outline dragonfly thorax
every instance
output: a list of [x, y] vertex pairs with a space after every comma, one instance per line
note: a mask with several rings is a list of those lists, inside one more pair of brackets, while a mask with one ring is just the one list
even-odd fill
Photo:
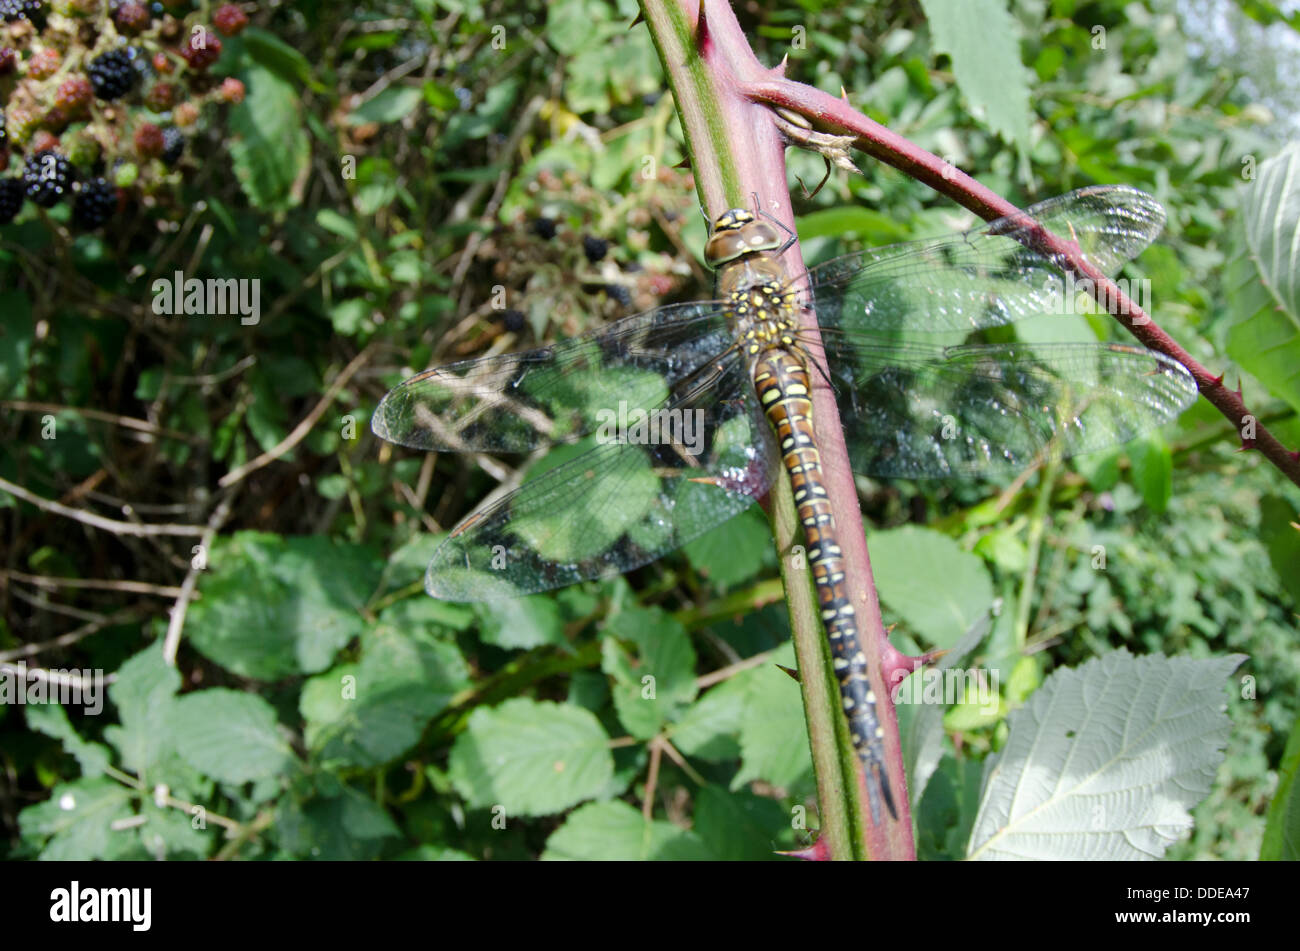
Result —
[[751, 212], [739, 208], [726, 211], [715, 220], [713, 233], [706, 244], [704, 253], [707, 263], [716, 270], [745, 256], [774, 251], [782, 247], [784, 240], [779, 230], [770, 223], [759, 219]]

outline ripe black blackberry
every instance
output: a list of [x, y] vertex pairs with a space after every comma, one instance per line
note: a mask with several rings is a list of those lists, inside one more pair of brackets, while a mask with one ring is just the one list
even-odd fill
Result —
[[595, 264], [604, 258], [609, 248], [609, 242], [601, 238], [585, 235], [583, 238], [583, 249], [586, 257], [590, 263]]
[[81, 185], [74, 201], [72, 216], [73, 223], [83, 229], [89, 230], [97, 228], [109, 221], [117, 209], [117, 189], [103, 178], [97, 178]]
[[545, 240], [549, 240], [555, 237], [557, 231], [556, 222], [552, 219], [548, 217], [538, 217], [532, 223], [532, 229], [535, 234]]
[[21, 209], [25, 199], [25, 191], [22, 181], [15, 177], [0, 178], [0, 225], [7, 224], [13, 220]]
[[185, 142], [184, 136], [176, 126], [169, 126], [162, 129], [163, 139], [163, 149], [160, 156], [163, 163], [169, 167], [175, 166], [183, 154]]
[[0, 0], [0, 17], [6, 22], [15, 22], [22, 19], [35, 20], [43, 11], [43, 0]]
[[632, 297], [628, 288], [619, 284], [608, 284], [604, 286], [605, 293], [612, 299], [616, 301], [623, 307], [630, 307], [632, 303]]
[[23, 180], [27, 197], [42, 207], [51, 208], [70, 193], [75, 177], [75, 169], [65, 156], [52, 150], [46, 150], [38, 153], [29, 158], [25, 164], [23, 172]]
[[139, 77], [131, 55], [124, 49], [114, 49], [95, 58], [91, 63], [87, 71], [96, 96], [101, 100], [110, 101], [121, 97], [133, 89]]
[[515, 333], [521, 332], [526, 327], [526, 316], [522, 311], [515, 309], [507, 309], [501, 313], [502, 324], [507, 331]]

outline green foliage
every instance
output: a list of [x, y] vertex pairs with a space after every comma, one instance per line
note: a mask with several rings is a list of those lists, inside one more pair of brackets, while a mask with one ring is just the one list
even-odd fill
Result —
[[[73, 704], [0, 708], [0, 752], [7, 799], [24, 805], [0, 852], [13, 857], [109, 859], [764, 859], [808, 844], [820, 825], [799, 684], [774, 581], [778, 556], [760, 512], [748, 512], [627, 578], [474, 607], [426, 598], [420, 578], [444, 531], [516, 474], [520, 457], [428, 457], [379, 444], [368, 417], [387, 387], [426, 365], [548, 343], [657, 304], [710, 294], [697, 260], [704, 233], [653, 45], [631, 2], [569, 1], [546, 5], [426, 3], [273, 8], [229, 47], [248, 97], [229, 112], [230, 140], [206, 151], [193, 211], [166, 224], [64, 240], [38, 221], [0, 228], [0, 476], [37, 496], [121, 522], [197, 526], [189, 534], [148, 536], [90, 526], [0, 491], [11, 597], [0, 625], [0, 656], [36, 644], [34, 663], [114, 673], [103, 716], [81, 716]], [[1132, 711], [1134, 664], [1208, 673], [1187, 688], [1208, 735], [1230, 737], [1222, 763], [1205, 753], [1191, 794], [1161, 819], [1172, 859], [1295, 857], [1300, 532], [1293, 486], [1239, 447], [1238, 430], [1201, 403], [1162, 434], [1018, 484], [859, 482], [879, 594], [900, 650], [951, 648], [938, 672], [979, 669], [988, 679], [933, 702], [898, 705], [922, 859], [960, 859], [993, 836], [1009, 771], [1044, 706], [1107, 670], [1132, 688], [1114, 711]], [[1152, 281], [1154, 318], [1194, 356], [1237, 381], [1258, 417], [1296, 446], [1296, 305], [1277, 253], [1295, 237], [1294, 150], [1246, 92], [1250, 57], [1207, 66], [1171, 0], [1016, 3], [967, 4], [807, 3], [737, 9], [758, 58], [824, 90], [847, 89], [851, 103], [1020, 204], [1089, 183], [1125, 182], [1151, 191], [1170, 212], [1166, 236], [1125, 273]], [[804, 254], [813, 262], [858, 247], [947, 232], [970, 220], [905, 176], [858, 155], [862, 175], [835, 174], [816, 197], [796, 201]], [[261, 321], [152, 315], [153, 281], [183, 267], [187, 276], [260, 280]], [[591, 532], [557, 542], [574, 551], [635, 521], [647, 501], [639, 481], [586, 497]], [[209, 550], [195, 552], [226, 474], [271, 450], [277, 456], [247, 471]], [[1035, 327], [1034, 339], [1127, 339], [1115, 323], [1093, 317]], [[573, 380], [574, 405], [602, 405], [632, 380]], [[791, 149], [791, 177], [820, 181], [821, 158]], [[175, 668], [161, 657], [171, 609], [184, 620]], [[1227, 665], [1246, 653], [1224, 718], [1218, 712]], [[612, 242], [599, 264], [583, 256], [586, 235]], [[1242, 187], [1243, 157], [1259, 158], [1259, 178]], [[198, 585], [187, 603], [176, 588], [193, 568]], [[1245, 15], [1273, 19], [1268, 4], [1240, 3]], [[1029, 96], [1005, 83], [1021, 62]]]

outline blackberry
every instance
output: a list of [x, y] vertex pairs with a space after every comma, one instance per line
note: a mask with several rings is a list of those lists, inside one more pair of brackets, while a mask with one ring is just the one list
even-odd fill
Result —
[[0, 0], [0, 18], [10, 23], [25, 19], [34, 20], [41, 14], [43, 6], [42, 0]]
[[554, 238], [557, 232], [556, 222], [552, 219], [548, 217], [539, 217], [532, 222], [532, 229], [535, 234], [545, 240], [549, 240]]
[[73, 204], [72, 220], [74, 224], [83, 229], [90, 230], [97, 228], [109, 221], [118, 208], [117, 189], [101, 177], [85, 183], [79, 189]]
[[632, 297], [628, 288], [622, 285], [614, 284], [608, 284], [604, 286], [605, 293], [612, 299], [616, 301], [623, 307], [630, 307], [632, 303]]
[[219, 38], [213, 33], [204, 30], [196, 35], [191, 35], [187, 43], [179, 52], [180, 56], [186, 61], [189, 67], [197, 71], [204, 71], [219, 58], [222, 48], [222, 44]]
[[119, 30], [125, 33], [132, 34], [138, 33], [148, 28], [151, 20], [151, 15], [144, 5], [134, 0], [127, 0], [113, 8], [112, 17]]
[[40, 206], [47, 208], [53, 207], [70, 192], [72, 184], [75, 179], [75, 170], [67, 158], [57, 152], [47, 150], [36, 154], [29, 158], [24, 166], [23, 177], [27, 197]]
[[162, 130], [163, 140], [163, 148], [160, 157], [164, 164], [171, 168], [177, 163], [183, 154], [185, 142], [184, 136], [176, 126], [168, 126]]
[[602, 260], [605, 256], [609, 247], [609, 242], [603, 239], [587, 235], [583, 237], [583, 247], [584, 253], [590, 263], [595, 264]]
[[0, 178], [0, 226], [12, 221], [20, 211], [25, 199], [25, 192], [23, 184], [17, 177]]
[[522, 311], [515, 309], [507, 309], [501, 313], [501, 318], [504, 328], [510, 332], [517, 333], [523, 330], [526, 325], [526, 316]]
[[249, 22], [247, 15], [239, 7], [232, 4], [225, 4], [217, 9], [213, 15], [213, 23], [217, 30], [226, 36], [233, 36], [242, 32]]
[[115, 49], [100, 55], [92, 61], [87, 71], [96, 96], [102, 100], [109, 101], [119, 98], [129, 92], [138, 80], [138, 73], [127, 50]]

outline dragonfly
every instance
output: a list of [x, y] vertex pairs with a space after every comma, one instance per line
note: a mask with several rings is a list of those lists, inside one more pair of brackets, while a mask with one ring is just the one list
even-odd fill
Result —
[[[1063, 309], [1062, 289], [1071, 278], [1064, 261], [1033, 250], [1031, 236], [1043, 228], [1074, 241], [1089, 263], [1110, 276], [1154, 240], [1164, 226], [1164, 208], [1147, 194], [1124, 185], [1084, 188], [964, 233], [855, 252], [820, 264], [793, 281], [781, 259], [795, 236], [769, 214], [734, 207], [715, 219], [703, 256], [716, 273], [716, 299], [663, 306], [576, 337], [532, 350], [456, 362], [424, 371], [390, 390], [372, 415], [372, 431], [387, 441], [425, 451], [528, 453], [548, 449], [517, 488], [461, 521], [435, 550], [424, 580], [429, 595], [452, 601], [480, 601], [519, 596], [625, 572], [651, 562], [721, 524], [764, 497], [783, 470], [790, 478], [843, 708], [867, 786], [872, 823], [881, 821], [881, 803], [897, 818], [885, 765], [881, 728], [846, 576], [836, 519], [825, 489], [811, 402], [813, 373], [831, 384], [854, 472], [884, 478], [964, 478], [1023, 472], [1051, 451], [1067, 457], [1121, 444], [1175, 417], [1197, 397], [1196, 384], [1181, 363], [1141, 347], [1112, 343], [973, 343], [972, 334]], [[814, 309], [818, 336], [800, 326], [803, 307]]]

